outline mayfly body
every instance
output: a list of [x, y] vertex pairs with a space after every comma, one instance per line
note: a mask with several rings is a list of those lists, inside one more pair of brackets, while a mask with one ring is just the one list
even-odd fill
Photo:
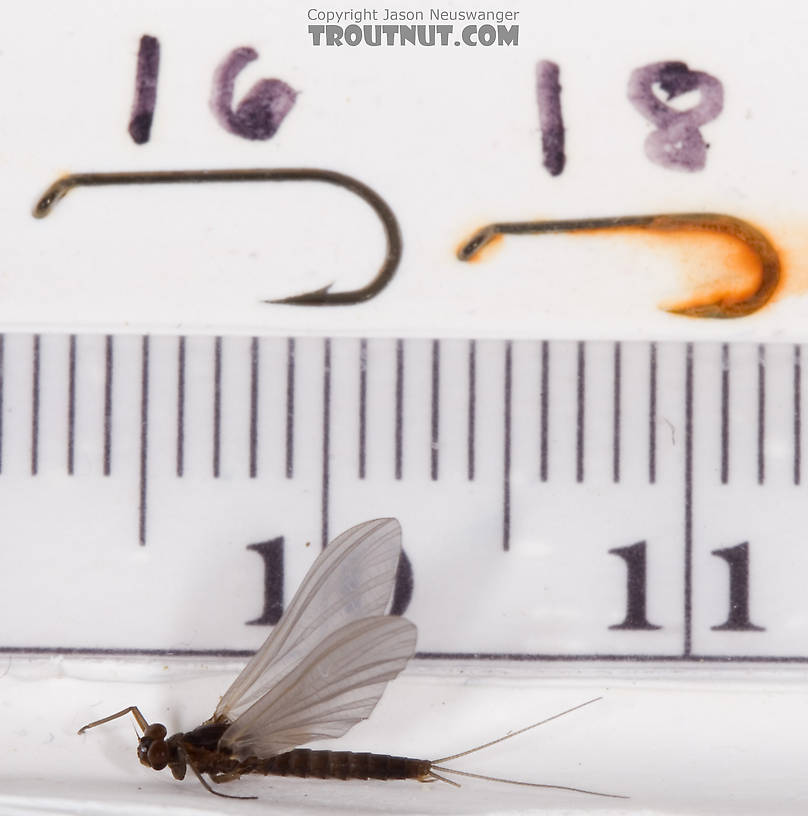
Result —
[[[298, 746], [314, 740], [339, 737], [371, 714], [387, 683], [399, 674], [415, 652], [417, 627], [404, 618], [385, 615], [392, 594], [401, 548], [401, 530], [397, 519], [369, 520], [344, 532], [319, 554], [278, 624], [220, 700], [212, 717], [194, 730], [168, 737], [165, 725], [148, 722], [135, 705], [81, 727], [78, 733], [131, 713], [143, 732], [136, 751], [141, 763], [158, 771], [168, 767], [176, 779], [183, 780], [188, 767], [210, 793], [230, 798], [250, 798], [214, 791], [202, 775], [207, 774], [214, 783], [228, 782], [249, 773], [336, 779], [408, 779], [451, 782], [442, 773], [481, 776], [444, 767], [441, 763], [492, 745], [595, 701], [591, 701], [473, 749], [432, 761], [369, 753], [302, 749]], [[613, 795], [562, 786], [480, 777], [491, 780], [605, 796]]]

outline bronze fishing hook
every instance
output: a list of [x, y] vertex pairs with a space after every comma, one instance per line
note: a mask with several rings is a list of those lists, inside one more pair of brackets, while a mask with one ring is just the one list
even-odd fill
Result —
[[613, 230], [632, 227], [644, 229], [654, 232], [670, 232], [686, 230], [696, 230], [726, 235], [739, 240], [753, 252], [760, 264], [759, 283], [755, 290], [742, 298], [720, 297], [710, 302], [666, 309], [671, 313], [699, 318], [737, 318], [747, 316], [762, 308], [772, 297], [780, 281], [781, 266], [777, 251], [765, 235], [750, 223], [730, 215], [711, 213], [681, 213], [587, 219], [523, 222], [506, 222], [489, 224], [476, 231], [458, 250], [457, 256], [460, 260], [469, 261], [498, 235], [517, 235], [574, 232], [596, 230]]
[[318, 181], [341, 187], [360, 197], [371, 207], [383, 225], [386, 238], [386, 255], [375, 277], [363, 287], [345, 292], [330, 292], [333, 282], [319, 289], [283, 298], [263, 302], [313, 306], [350, 305], [366, 301], [378, 294], [393, 278], [402, 254], [402, 241], [400, 229], [394, 213], [377, 192], [355, 178], [335, 171], [313, 168], [255, 168], [247, 169], [88, 173], [70, 174], [57, 179], [40, 198], [32, 212], [35, 217], [42, 218], [48, 215], [56, 203], [75, 187], [185, 183], [280, 181]]

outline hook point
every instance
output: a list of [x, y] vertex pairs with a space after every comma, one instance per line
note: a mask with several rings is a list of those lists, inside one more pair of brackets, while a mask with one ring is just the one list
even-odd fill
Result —
[[322, 288], [287, 297], [262, 301], [265, 303], [273, 304], [294, 305], [319, 306], [327, 305], [334, 296], [328, 295], [333, 283], [330, 283]]

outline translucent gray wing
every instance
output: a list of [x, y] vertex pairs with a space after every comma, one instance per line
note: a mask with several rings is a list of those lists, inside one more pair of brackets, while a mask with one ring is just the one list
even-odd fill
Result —
[[222, 735], [219, 745], [240, 758], [273, 756], [313, 740], [340, 736], [371, 713], [388, 682], [400, 672], [414, 653], [417, 630], [413, 624], [399, 617], [377, 616], [351, 622], [329, 635], [295, 668], [234, 722]]
[[235, 720], [289, 672], [329, 635], [354, 620], [384, 614], [391, 597], [401, 548], [401, 529], [397, 519], [387, 518], [364, 522], [344, 532], [328, 545], [316, 559], [281, 619], [262, 646], [224, 694], [215, 711], [214, 718]]

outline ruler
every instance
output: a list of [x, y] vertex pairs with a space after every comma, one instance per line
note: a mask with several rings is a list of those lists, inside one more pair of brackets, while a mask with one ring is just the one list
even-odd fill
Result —
[[[407, 567], [401, 570], [395, 604], [419, 625], [419, 655], [426, 658], [549, 660], [808, 662], [808, 613], [802, 590], [808, 563], [801, 522], [808, 513], [802, 451], [802, 350], [799, 345], [759, 344], [383, 339], [298, 337], [5, 334], [0, 340], [0, 503], [6, 556], [0, 582], [1, 647], [4, 652], [247, 655], [258, 646], [321, 547], [341, 530], [363, 519], [394, 515], [402, 521]], [[36, 618], [19, 614], [34, 600], [46, 609]]]

